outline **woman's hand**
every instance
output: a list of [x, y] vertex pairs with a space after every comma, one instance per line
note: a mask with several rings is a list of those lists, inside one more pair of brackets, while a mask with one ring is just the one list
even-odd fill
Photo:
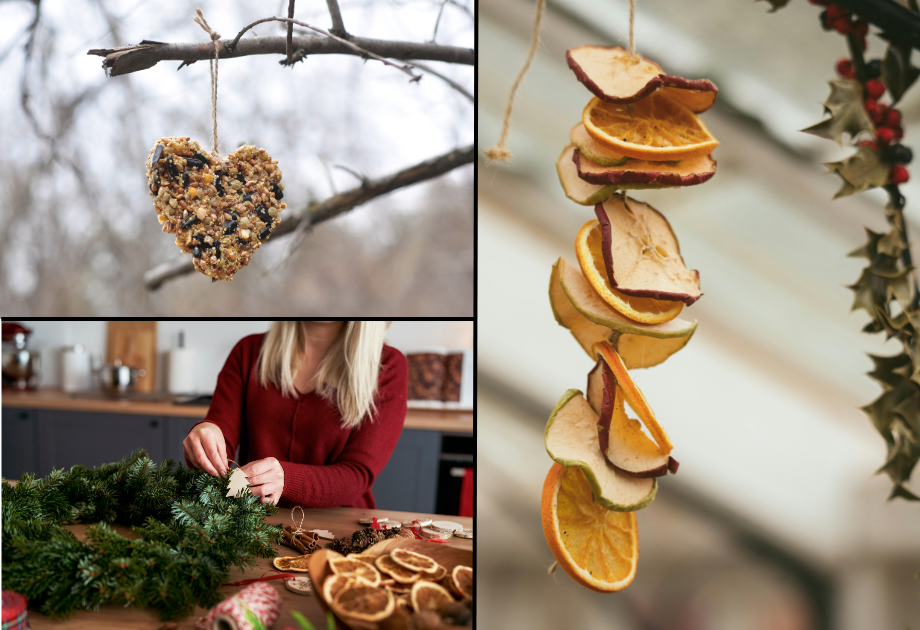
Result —
[[251, 492], [255, 495], [260, 497], [262, 503], [272, 503], [276, 505], [280, 499], [284, 486], [284, 471], [279, 461], [274, 456], [250, 462], [241, 467], [247, 476]]
[[215, 423], [206, 422], [196, 425], [183, 442], [183, 448], [185, 456], [196, 468], [203, 470], [211, 475], [224, 478], [228, 467], [225, 442], [221, 429]]

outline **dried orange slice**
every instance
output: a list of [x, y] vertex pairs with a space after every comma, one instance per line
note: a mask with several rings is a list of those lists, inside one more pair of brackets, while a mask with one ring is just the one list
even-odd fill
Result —
[[603, 341], [595, 344], [595, 352], [599, 353], [610, 368], [616, 381], [632, 408], [639, 416], [658, 446], [662, 454], [667, 455], [674, 449], [667, 433], [658, 422], [653, 411], [642, 393], [629, 374], [620, 356], [608, 342]]
[[625, 295], [612, 288], [608, 280], [603, 253], [602, 234], [599, 221], [593, 220], [586, 223], [580, 230], [575, 243], [576, 256], [584, 276], [602, 300], [624, 316], [635, 321], [648, 324], [657, 324], [675, 319], [680, 313], [683, 307], [683, 302]]
[[278, 557], [273, 560], [273, 564], [275, 568], [282, 571], [297, 572], [308, 572], [307, 564], [309, 560], [310, 556], [309, 554], [296, 557]]
[[541, 503], [541, 514], [546, 540], [555, 558], [570, 577], [584, 587], [600, 592], [618, 591], [629, 585], [635, 576], [638, 557], [638, 536], [635, 513], [610, 511], [595, 502], [592, 491], [581, 470], [576, 467], [566, 467], [555, 462], [545, 480]]
[[338, 615], [347, 619], [355, 619], [372, 622], [384, 619], [392, 614], [395, 608], [395, 601], [394, 596], [388, 589], [368, 585], [358, 581], [354, 581], [347, 584], [339, 591], [330, 605]]
[[435, 573], [430, 576], [426, 575], [426, 579], [437, 582], [448, 576], [449, 572], [446, 568], [439, 564]]
[[356, 581], [353, 577], [341, 574], [332, 574], [328, 576], [323, 585], [323, 594], [324, 598], [327, 602], [331, 603], [340, 590], [346, 586], [351, 581]]
[[451, 584], [456, 593], [462, 598], [467, 597], [473, 598], [472, 587], [473, 570], [469, 567], [459, 565], [454, 568], [451, 574]]
[[349, 558], [330, 558], [329, 563], [330, 570], [334, 573], [358, 578], [373, 586], [379, 585], [381, 580], [380, 574], [374, 566], [362, 561]]
[[415, 584], [412, 589], [410, 596], [410, 601], [413, 609], [417, 612], [424, 610], [432, 610], [436, 611], [443, 605], [454, 601], [452, 595], [443, 587], [438, 584], [424, 580]]
[[410, 584], [416, 582], [421, 577], [420, 573], [413, 569], [409, 569], [396, 562], [388, 555], [380, 555], [375, 561], [377, 568], [381, 571], [391, 576], [397, 583], [404, 584]]
[[633, 158], [656, 161], [680, 160], [710, 154], [719, 144], [696, 114], [665, 96], [656, 92], [641, 100], [630, 104], [619, 104], [607, 103], [594, 97], [584, 109], [582, 121], [588, 133], [601, 144], [614, 151]]
[[395, 562], [404, 567], [411, 570], [431, 574], [437, 573], [439, 564], [430, 557], [405, 549], [396, 549], [391, 552], [390, 556]]

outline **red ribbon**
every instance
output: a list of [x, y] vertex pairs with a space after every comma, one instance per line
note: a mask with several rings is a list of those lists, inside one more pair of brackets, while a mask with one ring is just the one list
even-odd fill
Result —
[[418, 520], [413, 521], [414, 525], [410, 530], [412, 532], [416, 539], [425, 540], [429, 542], [436, 543], [443, 543], [446, 541], [439, 539], [429, 539], [423, 538], [420, 534], [421, 526]]
[[[297, 577], [291, 574], [279, 572], [275, 569], [269, 569], [271, 570], [264, 572], [260, 578], [253, 578], [231, 583], [226, 583], [222, 586], [231, 586], [246, 585], [257, 582], [292, 578]], [[273, 571], [279, 574], [265, 577], [265, 574]]]
[[378, 522], [376, 517], [372, 517], [372, 528], [376, 530], [380, 530], [381, 528], [380, 524]]

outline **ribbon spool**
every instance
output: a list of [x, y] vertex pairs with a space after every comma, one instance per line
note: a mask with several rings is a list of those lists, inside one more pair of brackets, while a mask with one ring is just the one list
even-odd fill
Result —
[[27, 608], [27, 598], [20, 594], [12, 591], [2, 590], [2, 630], [28, 630], [29, 626], [29, 618]]
[[282, 606], [281, 596], [273, 586], [264, 582], [257, 582], [242, 589], [234, 596], [218, 604], [210, 610], [206, 616], [200, 618], [196, 623], [196, 630], [255, 630], [247, 617], [246, 612], [251, 611], [264, 627], [271, 627], [279, 618]]

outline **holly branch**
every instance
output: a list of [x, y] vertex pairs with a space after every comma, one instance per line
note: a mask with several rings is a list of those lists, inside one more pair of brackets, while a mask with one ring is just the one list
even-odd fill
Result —
[[[844, 133], [857, 150], [845, 159], [825, 165], [842, 179], [842, 186], [834, 198], [883, 187], [889, 199], [884, 211], [890, 229], [883, 234], [867, 229], [867, 242], [848, 255], [869, 261], [856, 282], [849, 287], [854, 293], [852, 310], [863, 309], [871, 319], [862, 331], [869, 334], [885, 333], [886, 339], [897, 338], [903, 350], [895, 356], [870, 355], [875, 368], [868, 374], [882, 386], [883, 392], [876, 400], [862, 408], [887, 445], [887, 459], [878, 472], [885, 472], [894, 484], [890, 498], [920, 500], [906, 485], [920, 457], [920, 294], [903, 213], [905, 200], [898, 187], [910, 178], [905, 165], [912, 160], [912, 150], [899, 142], [903, 137], [900, 111], [894, 107], [920, 74], [910, 61], [910, 52], [920, 41], [912, 35], [920, 20], [915, 7], [913, 12], [886, 0], [867, 2], [808, 0], [826, 9], [819, 15], [822, 29], [845, 35], [850, 56], [838, 61], [836, 68], [839, 79], [831, 81], [831, 93], [824, 105], [828, 118], [802, 131], [837, 141], [842, 147]], [[864, 59], [870, 22], [886, 29], [877, 35], [889, 43], [884, 59]], [[897, 25], [890, 16], [908, 13]], [[777, 9], [788, 0], [769, 0]]]

